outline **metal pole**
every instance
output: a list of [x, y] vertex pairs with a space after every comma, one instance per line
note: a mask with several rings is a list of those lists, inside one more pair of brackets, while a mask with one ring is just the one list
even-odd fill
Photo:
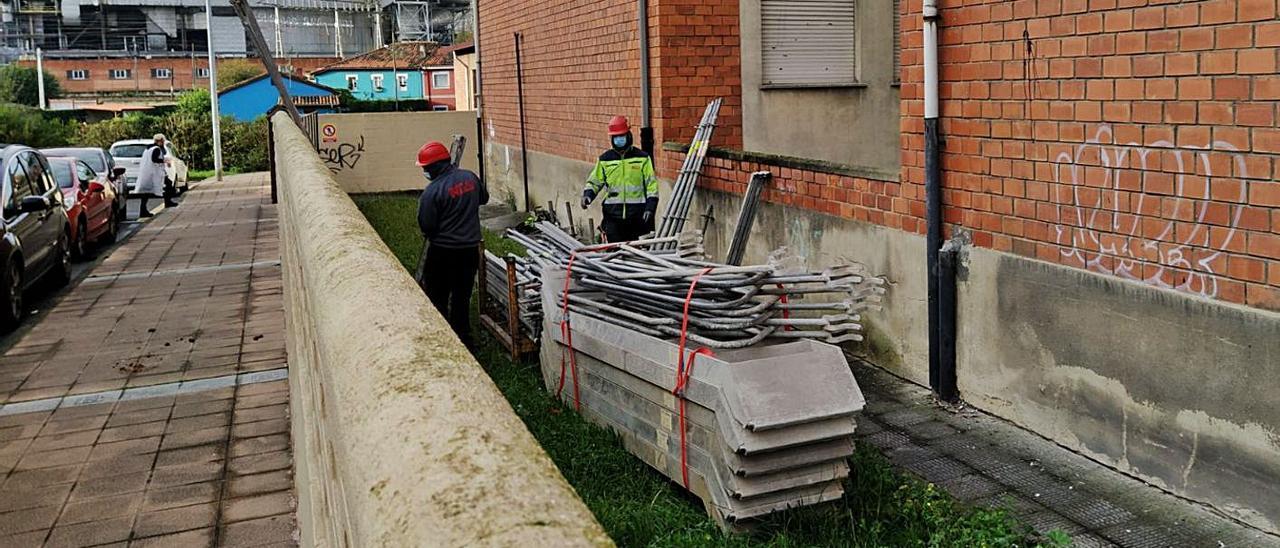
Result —
[[380, 48], [384, 45], [383, 40], [382, 17], [382, 6], [380, 2], [377, 5], [375, 19], [375, 31], [376, 35], [375, 42], [375, 48]]
[[341, 39], [341, 33], [339, 11], [335, 6], [334, 13], [335, 45], [336, 57], [343, 58], [343, 49]]
[[273, 25], [274, 29], [275, 46], [274, 53], [275, 55], [279, 56], [283, 50], [283, 42], [282, 33], [280, 25], [280, 16], [279, 3], [277, 2], [273, 9], [274, 19]]
[[229, 0], [231, 7], [235, 10], [247, 32], [248, 38], [257, 52], [280, 96], [281, 103], [300, 129], [302, 126], [302, 120], [285, 85], [272, 56], [269, 51], [256, 19], [251, 10], [246, 4], [244, 0]]
[[648, 27], [647, 21], [648, 15], [647, 0], [638, 0], [638, 29], [639, 43], [642, 114], [642, 121], [640, 131], [640, 143], [642, 149], [653, 156], [655, 147], [651, 115], [651, 96]]
[[36, 63], [38, 86], [38, 104], [40, 109], [44, 111], [47, 107], [45, 84], [42, 57], [42, 49], [38, 47], [36, 49]]
[[220, 128], [219, 98], [217, 87], [216, 61], [215, 48], [212, 38], [211, 11], [210, 0], [205, 0], [206, 18], [207, 56], [208, 54], [209, 76], [208, 80], [211, 104], [211, 117], [214, 153], [214, 162], [215, 180], [221, 181], [223, 174], [222, 154]]
[[515, 33], [515, 45], [516, 73], [521, 141], [521, 155], [525, 205], [525, 212], [531, 212], [532, 208], [529, 190], [529, 179], [527, 157], [526, 128], [522, 74], [521, 33]]
[[481, 100], [481, 60], [479, 14], [479, 0], [472, 0], [473, 18], [473, 39], [475, 54], [475, 62], [474, 77], [472, 89], [473, 98], [473, 107], [476, 113], [476, 151], [478, 162], [478, 175], [481, 180], [485, 181], [485, 158], [484, 153], [485, 141], [483, 123], [483, 116]]

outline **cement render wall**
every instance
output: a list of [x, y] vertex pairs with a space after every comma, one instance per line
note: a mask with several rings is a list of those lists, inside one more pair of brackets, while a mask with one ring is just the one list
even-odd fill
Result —
[[487, 376], [372, 229], [287, 115], [279, 114], [272, 120], [276, 139], [294, 442], [299, 525], [302, 546], [609, 546], [610, 540]]
[[[468, 145], [461, 166], [475, 171], [478, 167], [476, 151], [476, 118], [474, 112], [453, 111], [449, 112], [405, 112], [321, 114], [319, 120], [321, 130], [320, 157], [346, 193], [370, 193], [421, 190], [427, 185], [421, 170], [415, 165], [417, 150], [429, 140], [437, 140], [449, 147], [455, 134], [466, 135]], [[324, 136], [324, 125], [332, 125], [336, 131], [332, 137]]]
[[[959, 307], [958, 375], [962, 397], [972, 405], [1020, 425], [1105, 464], [1270, 531], [1280, 531], [1280, 410], [1274, 404], [1280, 358], [1280, 314], [1208, 299], [993, 250], [970, 247], [958, 281]], [[761, 203], [747, 253], [747, 261], [761, 261], [773, 250], [784, 245], [816, 267], [844, 261], [858, 262], [887, 277], [889, 292], [882, 311], [866, 314], [867, 341], [850, 349], [904, 378], [925, 386], [928, 374], [925, 238], [908, 232], [771, 203]], [[541, 153], [530, 153], [530, 187], [535, 200], [577, 200], [588, 164]], [[699, 216], [713, 206], [715, 218], [705, 237], [710, 256], [724, 257], [742, 197], [704, 189], [691, 207], [694, 226], [702, 226]], [[519, 148], [491, 142], [488, 155], [490, 183], [520, 195]]]

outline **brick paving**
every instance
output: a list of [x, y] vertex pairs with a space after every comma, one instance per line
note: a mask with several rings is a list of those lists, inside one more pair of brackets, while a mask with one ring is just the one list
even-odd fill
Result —
[[265, 174], [251, 174], [193, 187], [181, 207], [162, 213], [116, 250], [0, 356], [0, 449], [0, 546], [228, 546], [295, 545], [287, 381], [281, 379], [286, 363], [276, 216]]
[[868, 402], [856, 428], [860, 442], [876, 446], [898, 467], [935, 484], [965, 503], [1004, 508], [1042, 535], [1056, 529], [1071, 535], [1077, 547], [1280, 547], [1280, 539], [1227, 518], [1206, 507], [1179, 498], [1106, 467], [1008, 423], [972, 409], [948, 410], [935, 405], [930, 392], [862, 362], [856, 362], [854, 372]]

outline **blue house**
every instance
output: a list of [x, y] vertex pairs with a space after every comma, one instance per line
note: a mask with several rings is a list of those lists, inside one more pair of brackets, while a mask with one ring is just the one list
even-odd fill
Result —
[[430, 98], [423, 74], [435, 70], [452, 70], [452, 48], [425, 41], [401, 41], [355, 56], [318, 69], [312, 74], [315, 81], [331, 88], [348, 90], [359, 100], [421, 100]]
[[[220, 114], [243, 121], [249, 121], [263, 115], [280, 101], [279, 93], [266, 74], [240, 82], [219, 91], [218, 96]], [[292, 97], [296, 107], [302, 113], [317, 112], [332, 112], [339, 105], [339, 98], [336, 91], [327, 87], [291, 76], [281, 74], [286, 89]]]

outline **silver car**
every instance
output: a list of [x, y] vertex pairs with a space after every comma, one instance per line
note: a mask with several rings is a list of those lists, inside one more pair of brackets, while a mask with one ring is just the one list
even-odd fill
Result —
[[[146, 150], [153, 145], [154, 141], [145, 139], [121, 140], [111, 145], [109, 151], [118, 166], [126, 168], [124, 177], [129, 194], [132, 195], [135, 190], [141, 159]], [[185, 162], [177, 156], [171, 142], [166, 141], [164, 145], [166, 154], [166, 175], [180, 191], [186, 191], [188, 187], [188, 168]]]

